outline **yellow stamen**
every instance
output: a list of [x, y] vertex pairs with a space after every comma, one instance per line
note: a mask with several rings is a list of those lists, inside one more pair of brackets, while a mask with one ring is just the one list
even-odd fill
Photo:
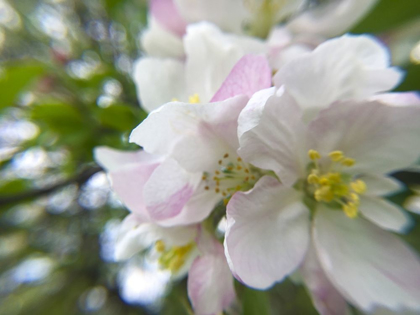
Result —
[[200, 103], [200, 98], [198, 94], [197, 93], [189, 97], [189, 103], [193, 104], [197, 104]]
[[356, 218], [358, 214], [358, 208], [356, 204], [351, 202], [350, 202], [343, 206], [343, 210], [346, 215], [350, 218]]
[[165, 251], [165, 244], [162, 240], [158, 240], [157, 242], [156, 240], [155, 247], [156, 251], [161, 253]]
[[366, 189], [366, 185], [365, 182], [359, 179], [359, 180], [354, 181], [350, 183], [350, 186], [352, 190], [358, 194], [362, 194], [365, 193]]
[[351, 158], [344, 158], [341, 162], [342, 165], [349, 167], [353, 166], [355, 164], [355, 160]]
[[319, 178], [315, 173], [314, 175], [313, 173], [309, 175], [307, 179], [307, 182], [310, 184], [318, 184], [319, 182]]
[[312, 160], [317, 160], [321, 158], [321, 157], [318, 151], [314, 150], [309, 150], [308, 153], [309, 158]]
[[329, 153], [329, 157], [330, 157], [332, 161], [336, 162], [341, 161], [344, 157], [344, 155], [342, 151], [333, 151]]

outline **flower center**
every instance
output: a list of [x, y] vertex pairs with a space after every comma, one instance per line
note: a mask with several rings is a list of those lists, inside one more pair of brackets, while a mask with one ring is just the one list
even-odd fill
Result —
[[[195, 94], [189, 96], [188, 101], [191, 104], [199, 104], [201, 101], [199, 96], [196, 92]], [[180, 101], [176, 98], [172, 98], [173, 99], [171, 101], [175, 102]]]
[[366, 190], [366, 186], [365, 182], [359, 179], [353, 180], [351, 176], [342, 171], [342, 167], [351, 167], [357, 162], [353, 159], [345, 156], [342, 151], [331, 151], [328, 156], [332, 160], [328, 171], [322, 170], [317, 161], [322, 158], [318, 151], [312, 150], [308, 150], [308, 156], [313, 162], [310, 173], [307, 178], [307, 182], [309, 185], [310, 191], [313, 195], [316, 201], [329, 203], [334, 202], [338, 203], [346, 215], [350, 218], [354, 218], [358, 215], [360, 200], [359, 195], [363, 194]]
[[183, 246], [174, 246], [169, 249], [166, 249], [166, 246], [163, 240], [158, 240], [155, 244], [155, 248], [157, 252], [161, 254], [159, 260], [158, 260], [161, 267], [170, 271], [173, 273], [178, 271], [184, 264], [191, 253], [194, 247], [194, 243], [189, 243]]
[[223, 198], [224, 204], [226, 205], [234, 193], [238, 191], [245, 191], [251, 189], [255, 184], [259, 178], [263, 175], [261, 171], [245, 162], [239, 157], [232, 160], [227, 152], [218, 162], [218, 166], [213, 173], [205, 172], [203, 175], [202, 180], [206, 182], [205, 190], [214, 190], [215, 194], [220, 194]]

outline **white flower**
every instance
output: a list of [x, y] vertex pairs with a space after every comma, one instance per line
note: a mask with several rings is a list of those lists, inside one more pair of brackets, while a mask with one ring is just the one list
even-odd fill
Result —
[[116, 260], [125, 260], [140, 252], [146, 251], [149, 255], [148, 259], [157, 260], [161, 268], [170, 272], [173, 279], [181, 278], [188, 274], [188, 294], [193, 307], [196, 314], [215, 314], [227, 308], [235, 298], [235, 292], [233, 286], [233, 279], [225, 258], [222, 245], [199, 226], [195, 225], [178, 227], [162, 227], [154, 223], [141, 220], [133, 214], [129, 214], [120, 226], [120, 231], [116, 246]]
[[[224, 34], [214, 25], [204, 22], [189, 26], [183, 40], [183, 46], [186, 54], [185, 61], [173, 58], [142, 57], [136, 62], [133, 75], [140, 101], [143, 107], [149, 112], [175, 99], [182, 102], [187, 102], [191, 100], [196, 103], [206, 103], [210, 101], [239, 59], [248, 53], [264, 53], [266, 48], [262, 41], [255, 39]], [[162, 42], [166, 45], [171, 45], [170, 42]]]
[[153, 173], [144, 188], [144, 196], [149, 215], [156, 220], [168, 219], [171, 225], [176, 223], [170, 218], [178, 217], [177, 223], [186, 224], [198, 222], [207, 217], [219, 201], [227, 202], [235, 191], [249, 189], [261, 175], [259, 171], [251, 167], [239, 158], [236, 152], [239, 146], [237, 135], [238, 117], [252, 93], [271, 86], [271, 72], [266, 59], [262, 56], [246, 55], [237, 63], [225, 81], [207, 104], [195, 104], [176, 102], [166, 104], [151, 113], [131, 134], [130, 140], [143, 147], [146, 152], [166, 157], [170, 165], [166, 168], [161, 167]]
[[225, 240], [225, 250], [232, 272], [243, 282], [253, 287], [263, 289], [284, 278], [300, 266], [304, 280], [311, 292], [316, 308], [323, 314], [345, 314], [347, 301], [364, 311], [371, 312], [380, 307], [393, 310], [420, 310], [420, 264], [418, 256], [391, 233], [384, 231], [405, 232], [411, 223], [410, 218], [398, 207], [380, 197], [399, 188], [399, 184], [385, 175], [390, 172], [407, 167], [416, 161], [420, 154], [420, 100], [410, 93], [381, 95], [376, 93], [392, 88], [400, 78], [399, 72], [389, 67], [384, 49], [367, 37], [346, 37], [321, 44], [313, 53], [300, 57], [280, 70], [275, 79], [277, 85], [281, 86], [276, 92], [272, 89], [259, 92], [251, 100], [239, 118], [240, 156], [255, 166], [275, 172], [281, 183], [276, 178], [265, 176], [249, 192], [237, 192], [231, 199], [227, 208], [228, 225]]

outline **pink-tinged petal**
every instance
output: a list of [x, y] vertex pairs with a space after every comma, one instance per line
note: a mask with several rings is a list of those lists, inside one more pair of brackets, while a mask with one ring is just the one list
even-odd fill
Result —
[[407, 232], [410, 227], [412, 227], [413, 222], [411, 218], [404, 210], [399, 207], [388, 202], [381, 198], [374, 197], [368, 196], [362, 196], [360, 201], [360, 205], [359, 209], [363, 216], [380, 227], [394, 232], [402, 233]]
[[227, 210], [227, 230], [225, 236], [225, 249], [226, 255], [229, 259], [229, 264], [232, 271], [244, 283], [255, 288], [264, 289], [269, 287], [289, 274], [300, 264], [304, 257], [309, 241], [309, 211], [301, 200], [301, 195], [293, 189], [283, 186], [275, 179], [271, 177], [263, 177], [252, 190], [245, 192], [237, 192], [228, 203]]
[[206, 22], [202, 22], [188, 26], [186, 36], [184, 36], [184, 47], [187, 55], [186, 64], [186, 79], [188, 90], [188, 95], [198, 94], [202, 103], [209, 102], [221, 86], [235, 65], [246, 52], [239, 44], [223, 33], [215, 26]]
[[418, 159], [420, 152], [420, 123], [420, 107], [414, 106], [397, 107], [393, 106], [386, 106], [378, 102], [338, 102], [321, 112], [319, 116], [309, 127], [308, 136], [317, 139], [317, 144], [312, 148], [317, 150], [324, 156], [335, 150], [342, 150], [346, 156], [355, 159], [356, 164], [347, 170], [353, 174], [381, 174], [407, 167]]
[[192, 265], [188, 275], [188, 295], [194, 309], [195, 314], [206, 315], [217, 314], [225, 309], [232, 303], [235, 298], [235, 292], [233, 284], [233, 278], [224, 255], [223, 246], [217, 240], [212, 238], [208, 235], [206, 236], [200, 235], [198, 241], [198, 245], [200, 252], [200, 256], [196, 259]]
[[420, 105], [420, 97], [418, 93], [416, 92], [400, 92], [398, 93], [389, 93], [379, 94], [372, 97], [371, 100], [376, 100], [380, 102], [384, 103], [388, 105], [401, 106], [416, 106]]
[[291, 94], [302, 108], [311, 113], [310, 118], [315, 117], [318, 110], [326, 107], [337, 100], [360, 99], [369, 97], [376, 93], [390, 90], [398, 84], [402, 76], [400, 70], [389, 67], [389, 54], [386, 48], [372, 37], [364, 35], [345, 35], [341, 37], [329, 40], [320, 45], [311, 53], [300, 56], [290, 62], [280, 69], [274, 77], [274, 81], [277, 87], [284, 85], [286, 90]]
[[148, 164], [150, 165], [162, 162], [162, 157], [156, 155], [150, 154], [146, 152], [141, 150], [133, 151], [127, 151], [119, 150], [103, 146], [94, 148], [94, 158], [97, 163], [107, 171], [113, 171], [126, 166], [129, 164]]
[[185, 32], [186, 27], [187, 23], [179, 13], [177, 7], [174, 2], [174, 0], [150, 0], [150, 11], [151, 13], [161, 25], [163, 25], [166, 29], [179, 36], [182, 36]]
[[145, 185], [143, 191], [143, 197], [149, 214], [152, 219], [157, 221], [171, 218], [178, 215], [193, 195], [198, 184], [201, 180], [202, 174], [194, 174], [186, 172], [175, 160], [167, 159], [154, 171]]
[[134, 64], [133, 79], [136, 85], [137, 91], [141, 105], [144, 108], [149, 112], [171, 101], [175, 98], [179, 100], [187, 100], [184, 72], [184, 64], [180, 61], [172, 59], [164, 59], [149, 57], [145, 57], [140, 59]]
[[375, 226], [362, 218], [350, 219], [341, 211], [333, 211], [325, 207], [320, 207], [317, 211], [314, 224], [314, 242], [320, 262], [327, 276], [341, 294], [350, 302], [365, 312], [371, 312], [377, 307], [382, 307], [397, 311], [404, 309], [420, 310], [420, 261], [418, 256], [397, 237]]
[[176, 58], [181, 59], [185, 57], [185, 54], [183, 46], [182, 38], [174, 34], [167, 30], [163, 26], [159, 24], [153, 16], [149, 16], [148, 21], [148, 28], [143, 31], [141, 35], [141, 45], [146, 54], [149, 56], [164, 58]]
[[105, 147], [97, 147], [94, 152], [95, 158], [99, 164], [108, 170], [108, 175], [114, 191], [128, 209], [134, 213], [140, 218], [145, 220], [149, 219], [149, 215], [145, 207], [145, 203], [143, 197], [143, 189], [152, 174], [162, 161], [161, 157], [149, 154], [143, 151], [130, 152], [117, 150]]
[[202, 104], [170, 103], [163, 106], [149, 115], [131, 134], [130, 141], [141, 145], [146, 151], [154, 153], [159, 152], [163, 155], [168, 155], [174, 158], [188, 171], [195, 172], [211, 171], [217, 166], [217, 162], [225, 153], [234, 154], [238, 147], [237, 130], [237, 121], [240, 111], [246, 106], [247, 96], [237, 96], [221, 102]]
[[343, 315], [348, 314], [349, 310], [347, 303], [341, 294], [336, 289], [326, 276], [318, 260], [314, 246], [311, 245], [306, 255], [303, 263], [299, 270], [304, 282], [308, 289], [316, 309], [322, 315]]
[[367, 192], [365, 193], [371, 196], [383, 196], [398, 192], [400, 190], [403, 188], [403, 184], [397, 180], [387, 176], [381, 175], [365, 174], [360, 177], [365, 183], [367, 187]]
[[275, 87], [270, 88], [262, 90], [254, 94], [249, 101], [246, 106], [241, 112], [238, 119], [238, 137], [241, 138], [244, 133], [258, 125], [265, 105], [267, 101], [275, 92]]
[[307, 33], [326, 36], [327, 37], [333, 37], [343, 33], [360, 20], [371, 10], [378, 1], [379, 0], [339, 0], [337, 1], [329, 2], [317, 6], [313, 9], [305, 12], [299, 15], [286, 26], [295, 33]]
[[[306, 172], [306, 162], [307, 150], [306, 152], [300, 148], [303, 144], [302, 138], [305, 132], [306, 127], [302, 121], [302, 112], [291, 97], [286, 92], [278, 96], [273, 96], [268, 99], [265, 105], [259, 120], [255, 119], [258, 124], [253, 128], [254, 121], [243, 129], [251, 128], [240, 136], [240, 148], [237, 153], [247, 161], [258, 167], [275, 171], [279, 176], [284, 184], [289, 185], [293, 185], [298, 178], [302, 178]], [[257, 113], [261, 110], [257, 108]]]
[[201, 222], [206, 219], [215, 207], [221, 200], [220, 194], [216, 194], [213, 190], [205, 190], [206, 182], [201, 182], [199, 186], [195, 189], [194, 193], [179, 213], [179, 214], [173, 217], [159, 221], [159, 224], [163, 226], [171, 226], [184, 225], [196, 223]]
[[248, 54], [241, 58], [236, 64], [220, 88], [216, 93], [210, 102], [218, 102], [237, 95], [246, 95], [250, 98], [255, 93], [263, 89], [269, 88], [271, 85], [271, 70], [267, 60], [264, 56], [256, 55], [252, 55]]

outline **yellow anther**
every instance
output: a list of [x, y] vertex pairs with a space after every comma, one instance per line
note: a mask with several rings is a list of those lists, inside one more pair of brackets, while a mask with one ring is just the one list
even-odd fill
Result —
[[165, 251], [165, 244], [162, 240], [158, 240], [157, 242], [156, 240], [155, 247], [156, 251], [161, 253]]
[[349, 194], [349, 189], [347, 185], [343, 184], [337, 184], [339, 185], [334, 185], [332, 189], [333, 192], [336, 197], [343, 197]]
[[223, 201], [224, 206], [227, 206], [228, 202], [229, 202], [230, 198], [224, 198]]
[[314, 194], [315, 199], [318, 201], [324, 201], [329, 202], [333, 200], [334, 198], [334, 194], [331, 190], [329, 186], [322, 186], [322, 187], [317, 189]]
[[318, 151], [314, 150], [313, 151], [312, 149], [308, 151], [308, 155], [311, 160], [317, 160], [321, 158], [321, 157]]
[[344, 155], [342, 151], [333, 151], [329, 153], [329, 157], [330, 157], [332, 161], [336, 162], [341, 161], [344, 157]]
[[179, 257], [176, 257], [176, 258], [170, 261], [168, 268], [171, 272], [175, 272], [179, 270], [185, 262], [183, 258]]
[[352, 193], [350, 194], [350, 198], [355, 204], [359, 204], [360, 199], [358, 194], [356, 193]]
[[341, 178], [341, 174], [339, 173], [328, 173], [327, 175], [330, 182], [332, 183], [336, 183], [336, 184], [340, 183], [342, 179]]
[[355, 160], [351, 158], [344, 158], [341, 162], [342, 165], [349, 167], [353, 166], [355, 164]]
[[319, 184], [325, 186], [330, 185], [330, 182], [328, 178], [324, 176], [322, 176], [319, 180]]
[[315, 174], [310, 174], [307, 179], [307, 182], [310, 184], [318, 184], [319, 182], [319, 177]]
[[180, 101], [176, 98], [172, 98], [171, 101], [173, 102], [177, 102]]
[[200, 103], [200, 98], [198, 94], [195, 94], [189, 97], [189, 103], [194, 104]]
[[223, 158], [228, 158], [229, 156], [229, 154], [227, 153], [225, 154], [224, 154]]
[[237, 160], [238, 162], [242, 162], [242, 158], [238, 157]]
[[354, 181], [350, 183], [350, 186], [352, 190], [358, 194], [363, 194], [366, 190], [366, 186], [365, 182], [359, 179], [359, 180]]
[[343, 208], [342, 208], [345, 214], [350, 218], [356, 218], [358, 214], [358, 208], [356, 204], [351, 202], [350, 202], [345, 205], [343, 205]]

